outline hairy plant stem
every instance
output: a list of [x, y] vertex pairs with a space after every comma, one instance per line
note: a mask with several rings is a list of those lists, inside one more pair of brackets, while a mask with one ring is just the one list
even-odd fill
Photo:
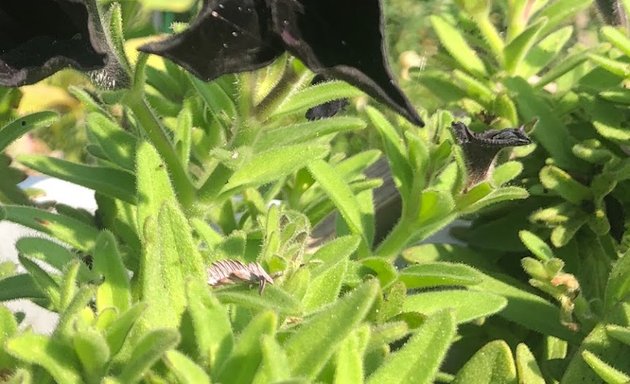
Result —
[[140, 55], [137, 62], [133, 88], [125, 96], [124, 101], [133, 113], [139, 124], [150, 141], [155, 147], [164, 161], [171, 175], [174, 188], [179, 200], [180, 204], [187, 210], [191, 208], [194, 202], [194, 186], [182, 164], [171, 142], [165, 132], [164, 128], [148, 104], [144, 96], [144, 70], [148, 56], [146, 55]]
[[417, 225], [418, 217], [421, 207], [422, 184], [419, 179], [424, 177], [424, 175], [414, 174], [411, 190], [407, 196], [401, 195], [402, 201], [402, 213], [399, 222], [395, 225], [393, 229], [380, 244], [375, 252], [376, 256], [385, 258], [394, 261], [402, 251], [414, 237], [415, 234], [418, 230]]

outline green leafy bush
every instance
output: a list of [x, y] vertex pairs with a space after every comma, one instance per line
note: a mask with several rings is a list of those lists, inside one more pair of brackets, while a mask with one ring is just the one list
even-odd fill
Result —
[[[126, 66], [133, 78], [129, 89], [93, 93], [77, 87], [70, 90], [86, 109], [87, 161], [82, 163], [37, 155], [20, 155], [15, 159], [27, 168], [94, 189], [98, 208], [94, 214], [59, 204], [39, 206], [16, 186], [23, 176], [3, 160], [0, 168], [0, 218], [42, 231], [51, 238], [25, 237], [16, 242], [22, 272], [7, 264], [0, 271], [0, 299], [24, 298], [60, 314], [54, 333], [42, 336], [20, 326], [20, 317], [0, 306], [0, 379], [8, 382], [113, 383], [153, 382], [228, 383], [319, 382], [354, 383], [461, 383], [626, 382], [630, 373], [628, 307], [630, 268], [624, 218], [613, 213], [626, 207], [625, 74], [627, 37], [611, 27], [602, 27], [601, 36], [615, 46], [573, 47], [569, 57], [561, 57], [574, 29], [561, 25], [591, 2], [520, 1], [495, 8], [483, 1], [463, 1], [449, 13], [431, 17], [431, 24], [445, 51], [438, 56], [450, 69], [411, 72], [413, 77], [436, 94], [436, 103], [474, 115], [486, 110], [492, 128], [506, 128], [537, 118], [533, 145], [500, 152], [494, 170], [478, 183], [470, 183], [470, 163], [450, 128], [454, 117], [443, 109], [423, 116], [428, 126], [418, 128], [370, 106], [323, 120], [305, 121], [307, 109], [341, 97], [355, 98], [362, 93], [338, 80], [310, 86], [313, 75], [296, 60], [285, 56], [262, 70], [202, 82], [166, 60], [161, 66], [148, 66], [146, 54]], [[215, 262], [228, 259], [260, 264], [275, 280], [260, 294], [248, 284], [208, 286], [207, 269]], [[382, 239], [375, 239], [376, 226], [381, 219], [375, 197], [383, 180], [368, 177], [366, 169], [381, 159], [387, 162], [402, 206], [397, 222]], [[41, 112], [19, 118], [0, 129], [0, 151], [23, 133], [55, 122], [55, 113]], [[467, 245], [418, 244], [462, 216], [472, 220], [471, 227], [454, 231]], [[111, 40], [123, 59], [121, 9], [114, 3], [109, 14]], [[334, 218], [333, 236], [314, 240], [313, 229]], [[495, 15], [508, 27], [505, 37], [498, 34]], [[346, 140], [355, 140], [356, 152], [344, 153]], [[479, 35], [462, 33], [462, 26], [475, 28]], [[367, 131], [378, 134], [376, 144]]]

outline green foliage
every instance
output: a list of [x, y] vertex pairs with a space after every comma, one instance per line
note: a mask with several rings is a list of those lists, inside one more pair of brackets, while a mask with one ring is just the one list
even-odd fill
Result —
[[[0, 382], [117, 383], [154, 382], [211, 383], [333, 382], [338, 383], [525, 383], [626, 382], [630, 373], [630, 306], [630, 237], [627, 227], [629, 167], [626, 152], [629, 95], [625, 88], [630, 41], [624, 31], [607, 25], [598, 32], [603, 42], [585, 48], [574, 36], [593, 31], [566, 24], [591, 1], [512, 1], [502, 4], [479, 0], [437, 1], [425, 6], [441, 10], [426, 19], [441, 47], [423, 71], [411, 70], [414, 86], [434, 95], [428, 104], [472, 115], [472, 130], [512, 127], [536, 119], [533, 145], [500, 152], [487, 178], [472, 184], [462, 149], [449, 128], [455, 117], [445, 110], [423, 111], [427, 127], [420, 129], [357, 101], [341, 116], [305, 122], [306, 110], [339, 97], [361, 98], [360, 92], [339, 80], [309, 86], [313, 75], [294, 59], [285, 57], [258, 71], [225, 76], [206, 84], [169, 62], [153, 66], [144, 54], [126, 68], [134, 77], [130, 89], [97, 93], [77, 87], [70, 89], [87, 113], [84, 163], [29, 154], [15, 157], [22, 166], [96, 190], [97, 210], [94, 214], [55, 203], [38, 206], [16, 186], [25, 177], [0, 158], [0, 219], [21, 224], [53, 238], [25, 237], [16, 242], [21, 267], [0, 265], [0, 302], [23, 297], [60, 315], [58, 325], [50, 335], [40, 335], [19, 326], [22, 318], [0, 305]], [[249, 283], [208, 283], [207, 268], [225, 258], [259, 265], [275, 279], [260, 293]], [[56, 121], [55, 113], [39, 112], [13, 120], [14, 92], [0, 91], [0, 150], [28, 131]], [[110, 39], [125, 64], [123, 32], [138, 31], [127, 18], [139, 4], [112, 5], [106, 20]], [[381, 184], [388, 183], [366, 170], [379, 161], [388, 164], [401, 211], [378, 205]], [[466, 245], [419, 244], [460, 217], [471, 224], [451, 232]], [[423, 7], [401, 0], [392, 3], [395, 30], [403, 37], [396, 50], [415, 40], [402, 32], [404, 23], [419, 23], [396, 8], [408, 4], [412, 13]], [[143, 1], [146, 9], [188, 11], [194, 1]], [[396, 216], [392, 225], [378, 233], [387, 213]], [[482, 111], [486, 125], [476, 121]]]

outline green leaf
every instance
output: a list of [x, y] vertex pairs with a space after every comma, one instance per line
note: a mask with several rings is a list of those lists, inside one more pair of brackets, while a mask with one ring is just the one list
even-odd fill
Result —
[[38, 288], [46, 295], [56, 309], [61, 310], [61, 297], [59, 284], [52, 276], [36, 263], [26, 256], [20, 255], [18, 257], [21, 265], [27, 270]]
[[335, 264], [325, 270], [319, 273], [316, 277], [312, 278], [308, 286], [302, 301], [304, 309], [307, 313], [315, 310], [335, 301], [341, 290], [343, 279], [347, 269], [348, 264], [346, 260], [342, 260]]
[[137, 141], [135, 137], [126, 131], [121, 127], [100, 113], [90, 113], [86, 118], [89, 136], [97, 143], [109, 160], [118, 166], [124, 169], [132, 172], [135, 170], [136, 150]]
[[80, 384], [83, 382], [78, 371], [80, 364], [72, 349], [56, 340], [47, 336], [30, 333], [24, 333], [20, 335], [7, 340], [5, 347], [9, 353], [18, 359], [30, 364], [41, 366], [50, 374], [57, 383]]
[[630, 346], [630, 328], [625, 328], [620, 326], [614, 325], [606, 325], [606, 331], [609, 336], [615, 339], [628, 346]]
[[550, 63], [559, 56], [559, 53], [568, 41], [573, 33], [573, 26], [566, 26], [551, 33], [542, 39], [537, 44], [532, 47], [518, 67], [516, 74], [524, 78], [528, 78], [539, 73]]
[[617, 259], [614, 263], [607, 282], [605, 293], [605, 306], [608, 310], [612, 310], [616, 304], [627, 300], [630, 294], [630, 253], [627, 252], [625, 255]]
[[298, 144], [269, 150], [255, 155], [239, 167], [230, 178], [228, 184], [223, 187], [223, 192], [240, 186], [251, 185], [260, 185], [272, 182], [288, 175], [327, 155], [329, 151], [329, 147], [325, 145], [303, 144]]
[[218, 367], [224, 362], [232, 348], [233, 342], [233, 336], [228, 309], [220, 303], [214, 295], [210, 294], [206, 285], [191, 283], [188, 287], [188, 305], [180, 326], [180, 333], [183, 337], [179, 348], [190, 356], [197, 356], [197, 361], [208, 367]]
[[459, 70], [455, 69], [452, 73], [453, 82], [466, 93], [468, 97], [486, 107], [490, 108], [495, 98], [495, 94], [488, 83]]
[[137, 231], [143, 238], [145, 222], [149, 216], [157, 217], [164, 202], [168, 201], [175, 202], [176, 198], [167, 169], [162, 159], [154, 147], [146, 141], [142, 141], [138, 145], [136, 153], [137, 175], [137, 198], [138, 202], [137, 207]]
[[603, 361], [596, 355], [587, 350], [583, 350], [581, 353], [583, 359], [597, 374], [601, 378], [608, 384], [627, 384], [630, 380], [630, 376], [625, 374], [608, 364]]
[[145, 325], [151, 328], [174, 327], [178, 325], [180, 316], [187, 304], [186, 291], [186, 285], [188, 281], [205, 282], [206, 278], [201, 256], [197, 250], [188, 224], [184, 213], [171, 202], [165, 202], [162, 206], [157, 220], [149, 219], [146, 226], [145, 235], [145, 247], [141, 262], [140, 293], [143, 300], [150, 305], [143, 318]]
[[503, 185], [517, 177], [522, 172], [523, 168], [522, 162], [514, 161], [509, 161], [498, 166], [493, 170], [492, 175], [492, 180], [494, 185], [498, 187]]
[[[572, 155], [572, 147], [576, 142], [569, 134], [568, 129], [552, 106], [547, 103], [524, 79], [518, 78], [510, 78], [505, 81], [505, 84], [514, 94], [513, 98], [519, 101], [517, 105], [521, 116], [524, 121], [532, 121], [535, 117], [539, 119], [535, 130], [532, 134], [537, 141], [549, 152], [558, 166], [564, 169], [575, 170], [580, 168], [581, 162]], [[556, 4], [565, 1], [558, 1]]]
[[350, 132], [363, 129], [367, 126], [365, 121], [356, 117], [344, 116], [340, 116], [297, 124], [285, 125], [279, 127], [266, 130], [255, 145], [255, 148], [262, 150], [293, 144], [298, 144], [308, 142], [332, 134]]
[[305, 113], [307, 109], [333, 100], [345, 98], [354, 98], [362, 95], [364, 93], [344, 82], [338, 81], [328, 81], [317, 85], [308, 87], [300, 91], [295, 93], [287, 100], [283, 103], [273, 112], [272, 117], [278, 117], [290, 114]]
[[521, 343], [517, 345], [516, 352], [516, 367], [518, 374], [518, 384], [545, 384], [544, 378], [533, 355], [526, 344]]
[[127, 383], [132, 384], [138, 382], [165, 353], [176, 346], [179, 341], [179, 336], [176, 330], [168, 329], [156, 329], [145, 334], [134, 347], [130, 358], [126, 363], [118, 378], [121, 383]]
[[367, 314], [373, 303], [378, 291], [378, 283], [374, 281], [368, 281], [343, 298], [312, 317], [301, 325], [283, 344], [289, 360], [289, 365], [294, 376], [301, 376], [314, 379], [345, 338], [360, 324]]
[[227, 361], [220, 367], [215, 381], [227, 383], [248, 383], [252, 382], [262, 358], [262, 354], [260, 341], [262, 336], [267, 335], [274, 336], [277, 325], [277, 317], [272, 311], [265, 311], [254, 317], [240, 334], [235, 343], [231, 354]]
[[[130, 76], [132, 72], [131, 66], [128, 60], [125, 50], [125, 43], [122, 11], [120, 3], [113, 3], [109, 5], [109, 9], [106, 17], [108, 22], [106, 26], [108, 31], [107, 35], [109, 44], [114, 54], [112, 59], [117, 60], [126, 73], [127, 76]], [[116, 88], [117, 84], [112, 84], [112, 88]]]
[[507, 300], [503, 297], [492, 293], [467, 290], [442, 290], [444, 291], [426, 292], [410, 295], [407, 298], [403, 306], [403, 311], [410, 312], [417, 312], [425, 314], [432, 314], [441, 310], [451, 308], [455, 310], [454, 312], [457, 323], [465, 323], [481, 317], [486, 317], [499, 312], [504, 309], [507, 304]]
[[353, 383], [362, 384], [364, 380], [363, 354], [365, 347], [361, 345], [360, 333], [369, 335], [369, 328], [365, 326], [351, 333], [343, 342], [340, 346], [335, 359], [336, 366], [334, 380], [334, 384], [338, 384]]
[[555, 192], [566, 200], [574, 204], [578, 205], [585, 201], [592, 199], [592, 194], [589, 188], [576, 181], [566, 172], [555, 166], [549, 165], [542, 168], [539, 175], [541, 183], [547, 188]]
[[75, 332], [72, 340], [75, 351], [82, 365], [84, 374], [88, 383], [99, 383], [105, 373], [110, 356], [110, 351], [107, 343], [101, 332], [91, 329]]
[[189, 74], [188, 77], [194, 88], [214, 116], [215, 116], [221, 120], [232, 120], [237, 115], [236, 106], [224, 88], [223, 90], [219, 81], [205, 82]]
[[105, 195], [125, 201], [134, 204], [136, 201], [136, 186], [133, 174], [119, 169], [109, 167], [84, 165], [56, 158], [37, 155], [20, 155], [16, 159], [24, 165], [32, 169], [53, 177], [57, 178], [92, 189]]
[[0, 152], [3, 152], [10, 144], [29, 131], [37, 128], [50, 126], [60, 118], [56, 112], [47, 111], [43, 111], [24, 116], [0, 128]]
[[452, 383], [455, 384], [466, 384], [470, 383], [483, 384], [515, 384], [517, 383], [515, 366], [509, 346], [503, 340], [496, 340], [487, 344], [478, 351], [460, 370]]
[[[15, 335], [18, 331], [18, 325], [14, 316], [13, 312], [3, 305], [0, 305], [0, 345], [5, 345], [6, 340]], [[15, 367], [15, 361], [3, 347], [0, 351], [0, 370], [6, 370]]]
[[472, 204], [461, 210], [462, 213], [471, 213], [479, 210], [483, 208], [500, 202], [525, 199], [529, 197], [529, 193], [524, 188], [512, 186], [507, 187], [502, 187], [494, 190], [484, 197], [476, 201]]
[[407, 384], [433, 383], [437, 372], [456, 334], [456, 322], [452, 311], [444, 310], [428, 317], [416, 331], [412, 337], [405, 343], [403, 347], [388, 356], [381, 366], [369, 377], [368, 384]]
[[479, 75], [484, 76], [488, 74], [485, 66], [477, 54], [468, 44], [458, 29], [454, 27], [441, 17], [433, 14], [430, 19], [433, 27], [442, 45], [457, 62], [463, 68], [467, 71], [475, 75]]
[[628, 78], [630, 75], [630, 64], [622, 61], [614, 60], [602, 55], [592, 53], [588, 55], [589, 59], [613, 74], [623, 78]]
[[147, 303], [140, 302], [133, 306], [113, 321], [106, 329], [106, 339], [112, 356], [115, 356], [122, 348], [132, 328], [143, 313], [147, 307]]
[[545, 18], [549, 19], [541, 35], [546, 35], [551, 31], [552, 31], [561, 23], [568, 19], [572, 18], [575, 14], [591, 5], [592, 0], [560, 0], [553, 2], [538, 13], [533, 21], [536, 21]]
[[345, 222], [353, 233], [364, 236], [360, 211], [358, 200], [351, 190], [347, 183], [343, 180], [334, 168], [322, 160], [312, 161], [307, 167], [314, 178], [329, 197], [335, 204]]
[[8, 301], [16, 299], [26, 298], [33, 299], [47, 299], [46, 295], [34, 281], [30, 274], [21, 274], [15, 275], [0, 280], [0, 302]]
[[96, 294], [96, 303], [97, 311], [100, 312], [108, 307], [113, 307], [117, 309], [119, 313], [125, 312], [130, 306], [131, 299], [130, 284], [127, 270], [124, 265], [114, 237], [109, 231], [104, 231], [99, 236], [96, 243], [93, 254], [93, 270], [103, 275], [104, 281], [98, 286]]
[[526, 29], [509, 43], [504, 49], [505, 64], [507, 71], [511, 74], [517, 74], [519, 68], [522, 64], [523, 60], [538, 38], [547, 21], [545, 18], [540, 18]]
[[402, 270], [399, 275], [400, 281], [404, 282], [406, 287], [410, 289], [415, 288], [419, 288], [443, 286], [464, 286], [477, 284], [482, 281], [483, 276], [474, 269], [463, 264], [441, 262], [435, 263], [423, 263], [410, 266]]
[[[16, 242], [15, 246], [19, 253], [32, 258], [44, 261], [51, 266], [55, 268], [59, 271], [63, 271], [67, 264], [77, 259], [76, 255], [74, 255], [65, 247], [53, 241], [44, 238], [36, 237], [22, 237]], [[84, 281], [94, 278], [94, 275], [83, 262], [79, 268], [79, 277]]]
[[176, 378], [180, 384], [210, 384], [210, 379], [202, 367], [198, 365], [187, 356], [175, 350], [167, 351], [164, 357], [164, 361]]
[[618, 49], [624, 53], [624, 55], [630, 57], [630, 39], [622, 32], [618, 28], [611, 26], [603, 26], [600, 31], [605, 40], [606, 40], [616, 47]]
[[371, 122], [378, 130], [381, 137], [393, 177], [397, 187], [400, 191], [403, 198], [407, 197], [413, 179], [413, 175], [411, 167], [406, 157], [407, 150], [404, 145], [403, 139], [390, 122], [375, 108], [369, 107], [365, 109]]
[[526, 230], [519, 231], [519, 236], [524, 245], [528, 248], [528, 250], [534, 254], [539, 260], [544, 261], [551, 259], [555, 257], [553, 252], [549, 246], [541, 239], [533, 233]]
[[262, 360], [255, 378], [253, 382], [255, 384], [264, 384], [272, 382], [280, 382], [288, 379], [290, 375], [288, 359], [280, 344], [276, 341], [275, 337], [268, 335], [263, 335], [260, 340], [262, 353]]
[[296, 315], [302, 312], [301, 306], [295, 297], [278, 287], [272, 286], [268, 286], [265, 290], [263, 295], [260, 295], [257, 290], [252, 290], [247, 288], [239, 287], [222, 289], [215, 292], [215, 296], [223, 303], [230, 303], [245, 307], [257, 309], [270, 309], [285, 315]]

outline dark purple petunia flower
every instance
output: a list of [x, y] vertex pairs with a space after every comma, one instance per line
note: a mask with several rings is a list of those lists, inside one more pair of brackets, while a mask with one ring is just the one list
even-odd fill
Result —
[[485, 179], [496, 156], [501, 149], [508, 147], [521, 146], [533, 143], [525, 131], [525, 126], [498, 130], [493, 129], [478, 133], [471, 131], [463, 122], [453, 122], [451, 127], [463, 151], [468, 171], [468, 185], [472, 185], [482, 181]]
[[423, 122], [410, 102], [394, 81], [386, 59], [383, 34], [383, 18], [380, 0], [205, 0], [201, 12], [186, 31], [159, 42], [143, 45], [140, 50], [169, 58], [207, 82], [225, 74], [258, 69], [268, 64], [286, 51], [300, 59], [314, 72], [325, 76], [346, 81], [399, 113], [413, 123], [422, 126]]
[[[97, 71], [90, 74], [100, 80], [113, 77], [111, 72], [119, 69], [118, 62], [111, 53], [100, 20], [95, 0], [1, 0], [0, 5], [0, 85], [15, 87], [37, 82], [64, 68], [70, 67], [83, 71]], [[103, 73], [95, 70], [108, 71]], [[104, 84], [111, 86], [116, 84]]]

